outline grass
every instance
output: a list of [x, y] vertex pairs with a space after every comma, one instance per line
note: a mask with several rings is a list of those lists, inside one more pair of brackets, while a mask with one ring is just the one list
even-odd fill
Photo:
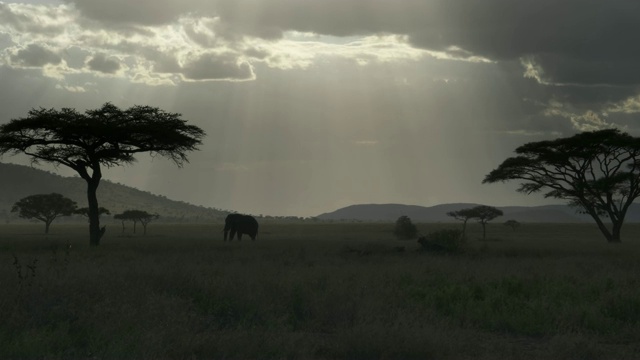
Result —
[[[99, 248], [89, 248], [85, 226], [53, 224], [49, 236], [42, 235], [40, 225], [0, 225], [0, 319], [0, 359], [60, 359], [75, 358], [110, 359], [196, 359], [299, 358], [334, 359], [635, 359], [640, 350], [640, 225], [625, 225], [622, 244], [608, 245], [593, 225], [524, 225], [515, 231], [499, 224], [489, 224], [487, 240], [481, 242], [481, 227], [469, 225], [466, 252], [454, 255], [420, 254], [418, 242], [393, 240], [393, 224], [263, 224], [257, 242], [223, 243], [219, 225], [149, 225], [148, 236], [122, 234], [114, 224]], [[418, 224], [419, 231], [424, 234], [458, 224]]]

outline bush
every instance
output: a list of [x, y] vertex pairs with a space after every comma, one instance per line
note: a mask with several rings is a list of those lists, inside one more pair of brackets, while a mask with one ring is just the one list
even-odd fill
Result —
[[397, 219], [395, 225], [394, 234], [398, 239], [402, 239], [406, 240], [415, 238], [417, 235], [417, 230], [416, 226], [412, 223], [410, 218], [407, 216], [402, 216]]
[[421, 250], [433, 252], [442, 252], [453, 253], [460, 252], [464, 243], [464, 239], [462, 231], [455, 229], [443, 229], [430, 233], [425, 236], [421, 236], [418, 240], [418, 243], [422, 246]]

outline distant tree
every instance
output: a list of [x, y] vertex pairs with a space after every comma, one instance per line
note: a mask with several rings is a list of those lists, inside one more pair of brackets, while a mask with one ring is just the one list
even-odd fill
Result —
[[114, 215], [114, 219], [119, 220], [121, 220], [122, 226], [122, 233], [124, 233], [125, 229], [125, 221], [130, 220], [124, 213], [120, 213], [122, 214], [116, 214]]
[[515, 229], [519, 227], [521, 224], [517, 221], [512, 219], [505, 221], [504, 225], [510, 227], [515, 231]]
[[395, 224], [394, 235], [399, 239], [414, 239], [417, 235], [417, 229], [408, 216], [400, 216], [397, 220]]
[[51, 223], [59, 216], [69, 216], [73, 214], [76, 209], [76, 202], [57, 193], [41, 194], [28, 196], [20, 200], [14, 204], [11, 211], [19, 213], [19, 217], [29, 219], [36, 219], [45, 222], [45, 234], [48, 234]]
[[488, 222], [503, 214], [502, 210], [498, 209], [494, 207], [484, 205], [480, 205], [473, 208], [471, 210], [473, 213], [473, 218], [478, 219], [478, 222], [482, 225], [483, 229], [483, 239], [486, 239], [486, 226]]
[[139, 222], [143, 225], [143, 235], [146, 235], [147, 230], [147, 226], [152, 220], [157, 219], [159, 218], [159, 214], [151, 214], [145, 211], [138, 211], [134, 210], [135, 212], [134, 216], [136, 217]]
[[114, 219], [120, 220], [122, 221], [122, 225], [123, 231], [124, 232], [125, 227], [124, 222], [127, 221], [131, 221], [134, 223], [133, 230], [134, 235], [136, 232], [136, 227], [138, 220], [138, 210], [127, 210], [123, 212], [124, 213], [114, 215]]
[[473, 209], [469, 208], [465, 209], [463, 209], [456, 211], [451, 211], [446, 213], [447, 215], [456, 219], [457, 220], [463, 221], [462, 237], [466, 239], [466, 227], [468, 220], [469, 220], [475, 217], [475, 213]]
[[[89, 209], [88, 207], [82, 207], [84, 208], [79, 208], [73, 213], [89, 218]], [[99, 216], [102, 215], [110, 215], [110, 211], [107, 209], [103, 207], [99, 207], [98, 212], [99, 212]]]
[[122, 221], [123, 233], [125, 228], [124, 223], [126, 221], [132, 221], [134, 224], [133, 233], [136, 233], [136, 226], [139, 221], [143, 226], [144, 231], [143, 232], [146, 236], [146, 230], [148, 223], [155, 219], [159, 218], [159, 214], [151, 214], [145, 211], [139, 210], [127, 210], [122, 213], [114, 215], [114, 219], [120, 220]]
[[[553, 140], [528, 143], [514, 150], [519, 156], [509, 158], [486, 176], [483, 183], [505, 182], [511, 180], [522, 180], [518, 191], [528, 194], [545, 190], [545, 197], [568, 200], [569, 204], [592, 217], [609, 243], [619, 243], [621, 230], [627, 211], [636, 198], [640, 197], [640, 138], [631, 136], [616, 129], [607, 129], [598, 131], [580, 133], [571, 137]], [[604, 221], [605, 216], [609, 218], [611, 229]]]
[[76, 171], [87, 184], [90, 245], [97, 247], [104, 232], [100, 227], [97, 191], [102, 175], [102, 168], [133, 163], [135, 154], [146, 152], [167, 157], [180, 167], [188, 160], [186, 154], [190, 151], [196, 150], [205, 134], [203, 130], [195, 126], [186, 124], [179, 114], [169, 113], [154, 107], [144, 106], [136, 106], [123, 110], [107, 102], [101, 108], [80, 113], [74, 109], [66, 108], [60, 110], [39, 108], [31, 110], [26, 118], [14, 119], [0, 126], [0, 155], [23, 153], [31, 157], [33, 164], [42, 161], [66, 166]]

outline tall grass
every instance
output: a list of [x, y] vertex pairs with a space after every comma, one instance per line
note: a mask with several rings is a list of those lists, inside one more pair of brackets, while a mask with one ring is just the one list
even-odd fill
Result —
[[[471, 358], [490, 359], [634, 359], [640, 351], [640, 242], [640, 225], [626, 225], [624, 244], [608, 245], [591, 225], [524, 225], [515, 231], [501, 225], [488, 227], [489, 241], [479, 241], [481, 227], [469, 226], [466, 252], [454, 255], [420, 253], [417, 242], [394, 240], [392, 224], [344, 224], [264, 225], [257, 241], [222, 243], [220, 228], [207, 225], [151, 225], [147, 236], [129, 236], [109, 232], [99, 248], [89, 248], [84, 227], [59, 225], [46, 238], [37, 226], [1, 226], [0, 231], [0, 320], [0, 358], [194, 359], [203, 358], [244, 359], [248, 358], [449, 359]], [[421, 234], [456, 225], [417, 224]]]

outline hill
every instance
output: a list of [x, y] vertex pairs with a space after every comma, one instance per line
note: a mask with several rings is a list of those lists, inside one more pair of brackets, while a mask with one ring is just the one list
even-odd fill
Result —
[[[317, 218], [321, 220], [346, 220], [392, 222], [402, 215], [408, 216], [415, 222], [454, 222], [454, 219], [445, 214], [450, 211], [454, 211], [479, 205], [470, 203], [458, 203], [454, 204], [444, 204], [428, 207], [413, 205], [391, 204], [366, 204], [354, 205], [339, 209], [335, 211], [318, 215]], [[526, 223], [576, 223], [593, 221], [589, 216], [576, 213], [575, 209], [565, 205], [548, 205], [544, 206], [516, 206], [496, 207], [503, 211], [504, 215], [500, 219], [512, 219]], [[625, 222], [640, 222], [640, 205], [634, 204], [629, 210]]]
[[[85, 180], [78, 177], [65, 177], [49, 172], [22, 165], [0, 163], [0, 219], [8, 219], [15, 218], [15, 214], [10, 213], [12, 205], [20, 199], [30, 195], [57, 192], [77, 202], [79, 207], [87, 207]], [[120, 184], [113, 183], [107, 180], [102, 180], [98, 192], [98, 198], [101, 206], [109, 209], [112, 214], [120, 213], [129, 209], [137, 209], [160, 214], [160, 221], [222, 222], [227, 213], [221, 210], [192, 205], [185, 202], [171, 200], [163, 196], [156, 195]]]

